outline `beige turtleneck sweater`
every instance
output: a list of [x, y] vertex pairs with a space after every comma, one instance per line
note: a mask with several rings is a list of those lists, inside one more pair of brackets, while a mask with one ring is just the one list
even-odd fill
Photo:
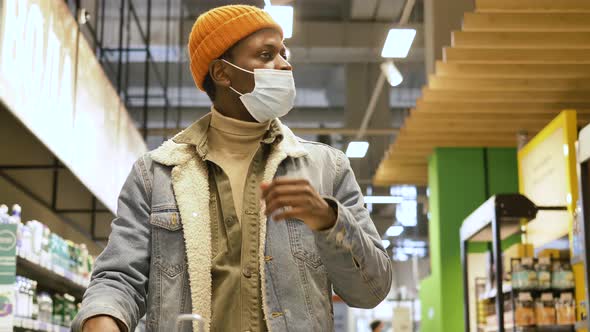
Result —
[[222, 168], [229, 179], [232, 190], [232, 194], [237, 217], [241, 222], [244, 186], [252, 159], [259, 147], [260, 143], [270, 126], [270, 122], [262, 123], [255, 123], [242, 121], [227, 117], [212, 108], [212, 116], [209, 129], [207, 134], [208, 140], [208, 158]]

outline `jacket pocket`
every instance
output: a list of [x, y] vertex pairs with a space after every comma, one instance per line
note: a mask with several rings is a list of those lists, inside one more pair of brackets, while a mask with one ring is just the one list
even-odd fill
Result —
[[150, 216], [150, 223], [153, 228], [153, 254], [152, 259], [154, 264], [165, 274], [170, 278], [174, 278], [184, 271], [184, 243], [181, 220], [178, 210], [167, 210], [154, 212]]
[[303, 262], [310, 267], [317, 268], [323, 265], [323, 263], [319, 254], [312, 231], [301, 221], [293, 219], [289, 219], [286, 221], [288, 232], [290, 245], [293, 256]]

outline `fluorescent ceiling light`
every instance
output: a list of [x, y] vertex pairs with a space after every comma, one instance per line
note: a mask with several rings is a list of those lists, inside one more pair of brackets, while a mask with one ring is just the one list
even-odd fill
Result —
[[264, 8], [265, 11], [269, 13], [274, 20], [280, 25], [283, 30], [283, 37], [286, 39], [292, 37], [293, 29], [293, 6], [284, 6], [266, 5]]
[[391, 226], [387, 229], [386, 234], [388, 236], [394, 237], [398, 236], [402, 234], [404, 230], [404, 227], [400, 225], [394, 225], [392, 226]]
[[389, 84], [393, 87], [400, 85], [403, 81], [403, 77], [398, 69], [394, 64], [393, 61], [388, 61], [381, 64], [381, 69], [383, 73], [386, 77]]
[[365, 204], [397, 204], [402, 202], [404, 198], [397, 196], [365, 196], [364, 199]]
[[382, 244], [385, 249], [387, 249], [391, 243], [389, 240], [382, 240]]
[[346, 155], [350, 158], [364, 158], [367, 152], [369, 145], [369, 143], [365, 141], [352, 141], [354, 142], [350, 142], [347, 148]]
[[408, 54], [416, 34], [416, 29], [390, 29], [383, 48], [381, 56], [385, 58], [406, 58]]

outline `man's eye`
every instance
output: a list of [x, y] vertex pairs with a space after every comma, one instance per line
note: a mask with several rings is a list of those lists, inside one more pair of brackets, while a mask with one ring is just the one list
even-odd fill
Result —
[[261, 58], [266, 59], [272, 59], [272, 55], [270, 53], [266, 52], [265, 52], [261, 54]]

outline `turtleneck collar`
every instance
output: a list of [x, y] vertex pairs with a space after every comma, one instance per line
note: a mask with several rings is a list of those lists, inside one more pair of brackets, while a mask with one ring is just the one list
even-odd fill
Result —
[[213, 106], [211, 109], [212, 118], [211, 116], [210, 128], [211, 127], [224, 134], [235, 136], [258, 137], [262, 137], [270, 129], [270, 121], [263, 123], [242, 121], [225, 116], [218, 111]]

